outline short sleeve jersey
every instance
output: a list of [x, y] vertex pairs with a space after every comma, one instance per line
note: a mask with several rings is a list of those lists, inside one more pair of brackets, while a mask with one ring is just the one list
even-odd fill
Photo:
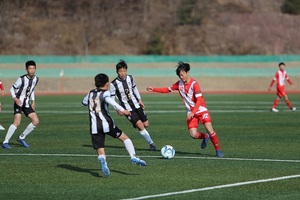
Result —
[[283, 71], [279, 70], [275, 73], [273, 80], [277, 81], [277, 88], [283, 87], [285, 84], [285, 80], [289, 80], [289, 78], [287, 73], [284, 69]]
[[34, 94], [34, 90], [37, 84], [38, 84], [39, 78], [36, 76], [30, 78], [26, 75], [22, 75], [24, 76], [19, 77], [13, 85], [12, 87], [14, 88], [15, 92], [15, 94], [14, 95], [22, 102], [25, 107], [29, 107], [30, 103], [30, 100], [35, 100]]

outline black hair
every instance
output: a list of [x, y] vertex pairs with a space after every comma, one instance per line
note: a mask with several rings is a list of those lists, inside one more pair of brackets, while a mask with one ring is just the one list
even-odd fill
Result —
[[33, 65], [34, 66], [36, 67], [36, 63], [32, 60], [30, 60], [26, 62], [25, 65], [26, 69], [28, 69], [28, 67]]
[[100, 73], [101, 74], [97, 74], [95, 77], [95, 85], [97, 88], [105, 86], [105, 85], [109, 80], [108, 76], [106, 74]]
[[282, 65], [286, 66], [285, 65], [285, 63], [283, 62], [281, 62], [277, 65], [280, 67]]
[[119, 69], [124, 68], [127, 70], [128, 67], [126, 62], [125, 61], [121, 59], [117, 64], [116, 67], [116, 71], [117, 73]]
[[180, 75], [180, 71], [182, 71], [189, 72], [190, 68], [190, 65], [187, 63], [185, 63], [181, 61], [179, 61], [177, 66], [176, 73], [178, 77]]

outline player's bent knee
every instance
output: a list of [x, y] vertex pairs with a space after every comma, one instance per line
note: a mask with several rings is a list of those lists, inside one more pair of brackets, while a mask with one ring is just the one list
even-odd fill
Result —
[[124, 141], [129, 138], [124, 132], [122, 132], [118, 139], [122, 141]]
[[36, 126], [39, 124], [39, 119], [34, 119], [33, 121], [32, 119], [32, 123], [35, 127]]
[[190, 133], [190, 135], [193, 139], [197, 139], [198, 137], [198, 135], [193, 133]]

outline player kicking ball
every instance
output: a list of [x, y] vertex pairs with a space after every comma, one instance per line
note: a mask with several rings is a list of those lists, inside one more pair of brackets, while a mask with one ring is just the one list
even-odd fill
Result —
[[131, 140], [125, 133], [116, 126], [113, 119], [110, 115], [108, 108], [108, 105], [110, 105], [116, 110], [126, 115], [130, 115], [130, 112], [122, 107], [111, 98], [111, 94], [108, 90], [109, 86], [109, 79], [107, 75], [102, 73], [95, 76], [95, 83], [96, 89], [91, 90], [84, 98], [82, 102], [82, 106], [88, 106], [90, 123], [90, 132], [94, 149], [96, 149], [102, 172], [105, 176], [110, 176], [110, 171], [108, 167], [106, 159], [105, 144], [105, 136], [108, 135], [114, 138], [117, 138], [124, 143], [125, 147], [129, 154], [131, 158], [131, 163], [136, 164], [142, 167], [146, 167], [146, 162], [136, 157], [135, 149]]
[[[186, 120], [188, 128], [190, 135], [193, 139], [202, 139], [201, 147], [202, 149], [206, 148], [209, 138], [213, 144], [215, 148], [217, 157], [224, 157], [220, 149], [219, 141], [216, 133], [213, 128], [212, 123], [211, 117], [206, 105], [200, 86], [196, 80], [190, 77], [189, 73], [190, 69], [190, 65], [187, 63], [179, 62], [177, 66], [176, 73], [180, 80], [173, 84], [172, 86], [163, 88], [154, 88], [150, 86], [147, 87], [147, 91], [153, 92], [164, 93], [168, 93], [177, 89], [179, 93], [186, 108], [187, 112], [187, 116]], [[199, 122], [204, 125], [205, 129], [206, 129], [207, 133], [202, 133], [197, 130]]]

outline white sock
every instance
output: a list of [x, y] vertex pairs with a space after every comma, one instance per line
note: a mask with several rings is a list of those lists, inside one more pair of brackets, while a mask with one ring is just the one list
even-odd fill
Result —
[[135, 150], [132, 142], [129, 138], [124, 141], [124, 146], [125, 144], [126, 149], [128, 152], [131, 158], [135, 157]]
[[15, 125], [11, 124], [9, 128], [5, 137], [5, 139], [3, 143], [9, 143], [9, 141], [16, 130], [17, 128]]
[[101, 158], [104, 158], [105, 162], [106, 160], [106, 156], [104, 155], [100, 155], [99, 154], [98, 159], [101, 164]]
[[19, 139], [25, 139], [26, 136], [35, 129], [36, 125], [35, 127], [31, 122], [19, 137]]
[[146, 129], [145, 129], [141, 131], [139, 131], [142, 136], [147, 142], [149, 144], [153, 144], [153, 140], [152, 140], [150, 135]]

